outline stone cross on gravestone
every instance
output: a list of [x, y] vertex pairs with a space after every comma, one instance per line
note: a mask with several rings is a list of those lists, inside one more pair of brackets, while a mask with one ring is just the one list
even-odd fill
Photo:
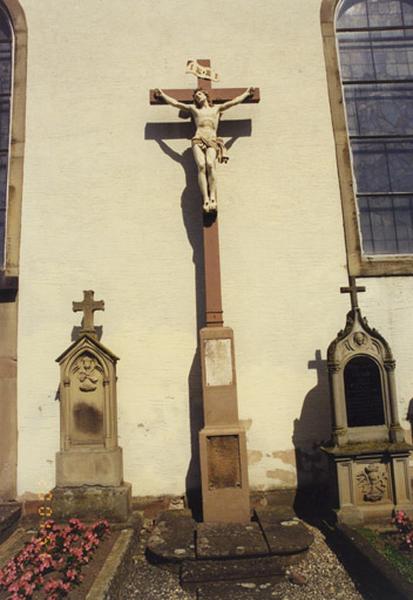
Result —
[[358, 309], [358, 302], [357, 293], [367, 291], [365, 286], [356, 286], [356, 280], [354, 276], [349, 276], [349, 287], [340, 287], [340, 293], [350, 293], [352, 311], [353, 310]]
[[83, 290], [84, 298], [82, 302], [72, 302], [73, 312], [83, 311], [83, 319], [82, 326], [80, 330], [80, 334], [86, 333], [96, 338], [96, 332], [94, 324], [94, 312], [99, 310], [104, 311], [104, 301], [94, 301], [94, 290]]

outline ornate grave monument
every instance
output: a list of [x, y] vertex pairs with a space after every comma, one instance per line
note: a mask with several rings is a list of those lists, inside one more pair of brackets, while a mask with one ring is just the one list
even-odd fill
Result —
[[94, 514], [116, 520], [126, 520], [130, 512], [131, 486], [123, 482], [122, 450], [118, 445], [117, 427], [116, 370], [117, 357], [99, 342], [93, 322], [93, 315], [96, 310], [104, 310], [104, 301], [93, 301], [94, 291], [84, 291], [84, 302], [73, 302], [73, 311], [83, 311], [84, 315], [79, 338], [57, 360], [60, 366], [60, 451], [56, 456], [56, 487], [53, 493], [53, 514], [58, 517], [78, 516], [87, 517]]
[[217, 76], [210, 68], [209, 59], [188, 62], [189, 71], [198, 77], [197, 90], [150, 90], [150, 104], [166, 103], [191, 114], [196, 128], [192, 143], [194, 158], [198, 171], [198, 180], [203, 202], [204, 220], [203, 233], [204, 247], [206, 312], [206, 327], [200, 330], [201, 361], [203, 382], [204, 426], [200, 434], [201, 477], [204, 521], [244, 523], [250, 521], [249, 490], [245, 431], [238, 418], [233, 331], [228, 327], [224, 327], [221, 294], [217, 201], [216, 162], [226, 162], [227, 158], [223, 140], [217, 136], [219, 122], [222, 112], [241, 102], [259, 102], [259, 90], [255, 88], [213, 89], [210, 80], [217, 80]]
[[329, 346], [327, 353], [333, 415], [333, 436], [331, 446], [322, 448], [329, 455], [334, 485], [335, 504], [339, 521], [349, 524], [367, 522], [390, 517], [393, 509], [404, 510], [413, 514], [412, 496], [408, 472], [409, 454], [413, 447], [407, 444], [398, 417], [395, 376], [395, 364], [389, 344], [376, 330], [369, 327], [358, 306], [357, 292], [365, 291], [365, 287], [356, 287], [354, 276], [349, 278], [350, 287], [340, 289], [342, 293], [351, 293], [351, 309], [347, 316], [346, 326]]

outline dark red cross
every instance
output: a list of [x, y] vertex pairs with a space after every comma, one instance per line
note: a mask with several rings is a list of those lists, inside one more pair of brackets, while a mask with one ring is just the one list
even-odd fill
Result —
[[[205, 294], [206, 312], [206, 327], [223, 326], [223, 316], [221, 286], [218, 220], [217, 216], [204, 215], [203, 237], [204, 245]], [[213, 102], [222, 103], [233, 99], [243, 93], [246, 88], [212, 88], [212, 81], [197, 77], [197, 87], [206, 91]], [[168, 95], [183, 103], [192, 104], [194, 89], [165, 89], [164, 92]], [[164, 100], [156, 95], [156, 89], [151, 89], [150, 94], [150, 104], [155, 105], [165, 104]], [[259, 88], [254, 88], [254, 93], [243, 101], [247, 103], [256, 103], [260, 101], [260, 93]], [[210, 59], [198, 59], [197, 61], [201, 66], [210, 67]]]

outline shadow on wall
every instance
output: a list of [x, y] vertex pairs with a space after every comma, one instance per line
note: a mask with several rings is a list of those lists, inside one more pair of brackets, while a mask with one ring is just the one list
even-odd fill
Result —
[[[192, 258], [195, 274], [196, 306], [197, 345], [188, 376], [189, 406], [191, 445], [191, 458], [186, 477], [186, 493], [189, 507], [196, 519], [201, 520], [202, 516], [201, 482], [199, 460], [199, 449], [198, 434], [203, 425], [202, 380], [201, 372], [198, 331], [205, 325], [205, 301], [203, 235], [203, 221], [202, 202], [197, 180], [197, 170], [194, 161], [191, 146], [181, 154], [174, 150], [166, 143], [164, 139], [190, 139], [194, 131], [192, 123], [147, 123], [145, 130], [145, 139], [154, 140], [165, 154], [181, 166], [185, 174], [185, 187], [181, 196], [181, 206], [183, 221], [188, 239], [192, 248]], [[227, 150], [233, 145], [238, 137], [251, 135], [251, 120], [234, 120], [223, 122], [220, 126], [220, 135], [233, 138], [226, 144]]]
[[297, 490], [295, 502], [295, 508], [298, 513], [309, 512], [318, 512], [324, 508], [328, 497], [328, 460], [319, 447], [331, 438], [332, 424], [329, 386], [327, 366], [327, 361], [322, 359], [320, 350], [315, 350], [315, 360], [308, 361], [308, 368], [317, 370], [317, 385], [309, 391], [305, 397], [300, 417], [294, 421], [293, 443], [296, 455], [297, 479]]

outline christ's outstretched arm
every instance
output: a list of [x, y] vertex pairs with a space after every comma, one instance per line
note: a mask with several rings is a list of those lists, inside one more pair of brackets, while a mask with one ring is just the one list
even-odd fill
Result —
[[156, 89], [155, 92], [155, 97], [161, 98], [168, 104], [178, 109], [183, 110], [189, 112], [191, 112], [191, 106], [178, 101], [170, 96], [169, 96], [164, 92], [160, 89]]
[[220, 105], [218, 107], [219, 112], [223, 112], [232, 107], [238, 104], [243, 102], [245, 99], [254, 94], [254, 87], [250, 87], [246, 89], [244, 93], [231, 100]]

